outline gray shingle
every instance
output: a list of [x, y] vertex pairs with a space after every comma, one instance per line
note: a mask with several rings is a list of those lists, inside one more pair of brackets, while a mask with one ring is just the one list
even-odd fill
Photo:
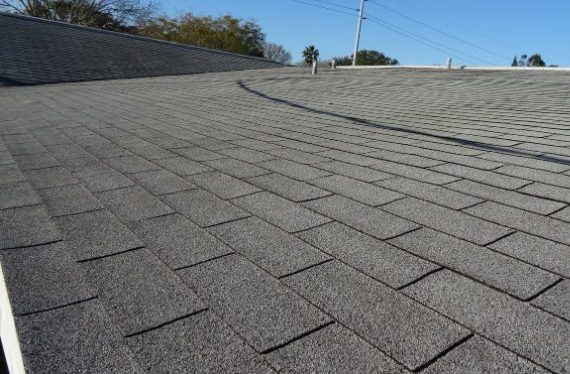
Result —
[[278, 346], [330, 322], [330, 318], [287, 288], [274, 278], [238, 255], [231, 255], [178, 271], [178, 273], [218, 315], [231, 325], [238, 334], [259, 352], [263, 352], [272, 348]]
[[19, 315], [48, 310], [95, 297], [97, 293], [88, 286], [81, 270], [73, 258], [69, 249], [61, 242], [25, 248], [12, 249], [0, 252], [4, 276], [11, 301], [12, 313]]
[[218, 153], [214, 152], [198, 147], [191, 147], [189, 148], [181, 148], [173, 150], [178, 154], [191, 160], [198, 161], [206, 161], [220, 159], [226, 157]]
[[159, 165], [170, 171], [182, 176], [192, 175], [210, 171], [212, 169], [200, 163], [188, 159], [183, 157], [175, 157], [173, 158], [166, 158], [153, 161]]
[[203, 227], [209, 226], [250, 216], [250, 214], [236, 206], [217, 197], [210, 193], [200, 189], [185, 191], [173, 194], [163, 196], [162, 199], [177, 211], [199, 225]]
[[[480, 199], [446, 189], [449, 185], [446, 185], [446, 188], [404, 178], [394, 178], [375, 183], [376, 185], [391, 189], [398, 192], [425, 200], [454, 209], [461, 209], [478, 203], [482, 201]], [[452, 185], [455, 183], [460, 183], [458, 182], [453, 182]]]
[[504, 253], [509, 256], [517, 258], [529, 263], [548, 270], [566, 277], [570, 277], [570, 246], [565, 245], [521, 232], [515, 233], [488, 246], [499, 252]]
[[95, 166], [93, 167], [85, 168], [73, 174], [82, 180], [82, 181], [89, 190], [93, 192], [102, 192], [132, 186], [135, 184], [133, 181], [120, 173], [108, 167]]
[[39, 192], [50, 216], [59, 216], [79, 213], [104, 208], [103, 204], [98, 201], [87, 189], [80, 184], [69, 185], [42, 189]]
[[467, 374], [493, 373], [514, 374], [545, 374], [550, 372], [490, 341], [478, 336], [474, 336], [426, 368], [422, 373], [431, 374], [454, 374], [458, 373]]
[[384, 242], [361, 233], [339, 223], [334, 222], [299, 233], [297, 236], [343, 262], [386, 284], [396, 288], [403, 286], [424, 275], [439, 268], [436, 264], [431, 263], [392, 246]]
[[554, 214], [551, 215], [551, 217], [568, 222], [570, 222], [570, 207], [566, 207], [566, 208], [559, 211]]
[[112, 320], [116, 323], [123, 335], [130, 335], [156, 327], [204, 309], [204, 305], [191, 289], [184, 283], [147, 249], [142, 249], [86, 262], [82, 265], [90, 281], [99, 291], [99, 298]]
[[31, 142], [29, 143], [6, 143], [6, 147], [12, 156], [27, 155], [35, 154], [40, 153], [44, 153], [46, 150], [40, 143], [36, 142]]
[[562, 172], [570, 169], [570, 166], [565, 165], [541, 160], [535, 158], [523, 157], [517, 157], [515, 156], [497, 153], [488, 153], [478, 157], [485, 159], [509, 164], [510, 164], [544, 170], [554, 172]]
[[434, 171], [434, 170], [420, 168], [412, 166], [404, 165], [387, 161], [378, 161], [370, 166], [371, 168], [392, 174], [436, 185], [440, 185], [452, 182], [458, 180], [459, 178]]
[[310, 211], [302, 206], [268, 192], [261, 192], [259, 193], [243, 197], [233, 200], [235, 204], [247, 210], [257, 216], [289, 232], [295, 232], [330, 222], [330, 219]]
[[285, 282], [297, 292], [333, 316], [337, 320], [357, 333], [375, 346], [412, 370], [416, 369], [432, 359], [445, 350], [467, 336], [469, 331], [391, 289], [340, 263], [333, 261], [309, 269], [286, 278]]
[[204, 173], [188, 177], [189, 180], [206, 190], [224, 199], [230, 199], [260, 191], [260, 189], [250, 184], [225, 174], [218, 172], [213, 172], [209, 173]]
[[502, 290], [516, 297], [523, 299], [530, 298], [557, 281], [560, 278], [553, 274], [482, 247], [460, 240], [430, 229], [421, 229], [391, 240], [390, 243], [446, 267]]
[[257, 186], [293, 201], [296, 202], [300, 202], [330, 195], [331, 193], [306, 183], [302, 182], [283, 176], [279, 174], [272, 173], [270, 174], [264, 175], [247, 179], [247, 181]]
[[563, 318], [570, 322], [570, 280], [564, 280], [548, 290], [532, 301], [532, 304]]
[[281, 373], [316, 373], [323, 374], [327, 373], [362, 374], [368, 373], [401, 374], [409, 372], [394, 361], [347, 329], [337, 324], [326, 327], [288, 345], [270, 353], [266, 356], [268, 361], [272, 363]]
[[486, 219], [490, 221], [545, 238], [570, 245], [570, 223], [568, 223], [547, 217], [498, 204], [491, 202], [486, 202], [477, 206], [464, 210], [469, 214]]
[[446, 187], [454, 190], [477, 196], [483, 199], [494, 201], [507, 205], [531, 211], [537, 213], [546, 215], [562, 208], [565, 204], [526, 195], [520, 193], [489, 186], [466, 180], [463, 180], [446, 185]]
[[245, 148], [234, 148], [230, 149], [220, 150], [219, 153], [232, 158], [242, 161], [251, 163], [255, 163], [274, 159], [277, 157], [262, 152]]
[[426, 226], [481, 245], [485, 245], [506, 235], [513, 231], [509, 229], [468, 215], [464, 213], [453, 210], [413, 198], [409, 198], [391, 203], [383, 207], [384, 210]]
[[253, 177], [270, 173], [268, 170], [259, 167], [242, 161], [230, 158], [221, 159], [203, 162], [205, 163], [203, 164], [218, 170], [226, 174], [233, 176], [237, 178], [246, 178]]
[[36, 245], [54, 242], [54, 241], [61, 240], [62, 236], [55, 224], [50, 219], [44, 207], [40, 205], [33, 205], [35, 206], [22, 207], [0, 210], [0, 249], [4, 249]]
[[40, 153], [36, 154], [24, 155], [16, 156], [12, 156], [18, 165], [22, 170], [32, 170], [37, 169], [50, 168], [59, 166], [59, 162], [53, 157], [46, 153]]
[[140, 187], [136, 186], [99, 193], [97, 195], [100, 200], [116, 215], [125, 222], [142, 220], [148, 218], [168, 214], [174, 211], [157, 198], [153, 196]]
[[386, 179], [393, 178], [393, 175], [369, 168], [346, 163], [339, 161], [333, 161], [316, 164], [312, 166], [320, 169], [328, 171], [332, 173], [338, 174], [365, 182], [373, 182]]
[[304, 203], [303, 205], [317, 212], [334, 219], [374, 237], [381, 239], [385, 239], [396, 236], [420, 227], [414, 223], [391, 214], [348, 199], [337, 195], [327, 197]]
[[330, 175], [330, 173], [310, 166], [282, 159], [277, 159], [258, 163], [257, 165], [274, 172], [280, 174], [296, 179], [304, 181], [312, 179]]
[[157, 195], [178, 192], [194, 188], [196, 187], [194, 185], [183, 178], [167, 170], [162, 169], [158, 170], [149, 171], [133, 174], [130, 177], [143, 187], [153, 194]]
[[257, 265], [276, 277], [281, 277], [286, 275], [328, 260], [328, 256], [290, 234], [266, 223], [258, 218], [254, 217], [228, 223], [213, 227], [209, 230], [223, 241]]
[[549, 314], [499, 292], [454, 273], [446, 270], [431, 275], [407, 288], [405, 293], [426, 305], [474, 330], [482, 335], [519, 354], [556, 372], [567, 372], [570, 368], [570, 362], [567, 358], [567, 353], [570, 349], [570, 324]]
[[17, 165], [13, 164], [8, 165], [0, 165], [0, 186], [7, 183], [11, 183], [25, 181], [26, 177], [22, 173]]
[[140, 373], [142, 369], [111, 323], [103, 308], [96, 299], [36, 314], [15, 318], [16, 327], [18, 332], [20, 345], [24, 359], [25, 368], [27, 373], [59, 373], [66, 374], [94, 372], [101, 373]]
[[312, 164], [325, 162], [330, 160], [324, 157], [309, 153], [304, 152], [297, 150], [284, 148], [282, 149], [273, 149], [266, 152], [270, 154], [284, 159], [303, 164]]
[[208, 374], [212, 373], [259, 374], [268, 374], [273, 372], [255, 352], [252, 348], [248, 346], [227, 326], [216, 317], [212, 312], [206, 311], [156, 329], [128, 338], [127, 342], [148, 373], [193, 373]]
[[63, 229], [65, 239], [71, 248], [75, 249], [75, 255], [78, 260], [86, 260], [114, 254], [122, 252], [143, 246], [142, 242], [124, 225], [113, 215], [108, 210], [99, 210], [61, 217], [60, 222]]
[[159, 169], [160, 167], [138, 156], [126, 156], [122, 157], [110, 158], [104, 161], [111, 167], [122, 173], [136, 173], [153, 170]]
[[0, 209], [12, 208], [21, 206], [39, 204], [41, 200], [36, 192], [28, 182], [16, 182], [14, 183], [5, 184], [1, 186], [2, 192], [0, 195]]
[[338, 175], [334, 175], [326, 177], [311, 180], [310, 183], [322, 188], [338, 194], [369, 205], [376, 206], [384, 204], [405, 197], [402, 194], [392, 191], [364, 182]]
[[230, 248], [205, 230], [196, 225], [187, 219], [177, 214], [170, 215], [152, 218], [136, 222], [133, 226], [133, 228], [147, 246], [171, 268], [175, 269], [189, 266], [234, 252]]
[[78, 183], [79, 182], [66, 168], [60, 167], [56, 167], [52, 168], [49, 168], [33, 170], [29, 170], [23, 171], [31, 184], [37, 189], [55, 187]]
[[516, 166], [509, 165], [497, 169], [497, 172], [537, 182], [549, 184], [560, 187], [570, 188], [570, 176], [567, 176], [555, 173], [539, 170]]
[[522, 187], [530, 183], [530, 181], [512, 177], [492, 171], [485, 171], [460, 165], [448, 164], [438, 166], [430, 169], [440, 172], [475, 181], [508, 190], [514, 190]]
[[555, 200], [567, 203], [570, 203], [570, 188], [565, 188], [542, 184], [543, 183], [534, 183], [519, 190], [520, 192], [535, 196], [543, 197], [549, 199]]

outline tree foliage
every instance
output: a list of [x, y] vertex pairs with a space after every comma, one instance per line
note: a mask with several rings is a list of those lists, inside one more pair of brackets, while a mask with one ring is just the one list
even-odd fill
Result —
[[308, 65], [312, 65], [313, 61], [318, 61], [319, 51], [314, 45], [310, 45], [306, 47], [305, 48], [302, 53], [304, 62]]
[[143, 0], [0, 0], [0, 10], [4, 9], [15, 13], [37, 17], [115, 31], [127, 31], [134, 32], [134, 24], [146, 18], [150, 17], [154, 8], [151, 3], [144, 3]]
[[529, 57], [525, 54], [523, 54], [517, 62], [517, 56], [514, 57], [513, 61], [511, 66], [526, 67], [545, 67], [546, 65], [540, 54], [534, 54]]
[[291, 64], [292, 59], [292, 55], [281, 45], [273, 43], [264, 43], [264, 57], [269, 60], [275, 61], [284, 64]]
[[139, 31], [141, 35], [157, 39], [186, 44], [190, 44], [208, 48], [249, 55], [263, 57], [264, 53], [265, 36], [260, 27], [252, 21], [246, 21], [227, 15], [217, 18], [206, 16], [197, 16], [189, 13], [179, 18], [171, 18], [164, 16], [150, 20], [139, 25]]
[[[374, 50], [361, 50], [357, 52], [357, 56], [356, 61], [357, 65], [397, 65], [399, 64], [398, 60], [389, 57], [378, 51]], [[343, 57], [337, 58], [336, 59], [338, 66], [347, 65], [352, 65], [352, 55]]]

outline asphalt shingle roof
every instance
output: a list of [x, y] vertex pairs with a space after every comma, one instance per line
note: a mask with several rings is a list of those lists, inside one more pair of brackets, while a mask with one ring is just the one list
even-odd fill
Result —
[[147, 38], [105, 31], [79, 26], [0, 12], [0, 85], [14, 85], [50, 83], [174, 75], [267, 68], [273, 68], [281, 65], [264, 59], [155, 40]]
[[570, 373], [570, 219], [570, 131], [568, 107], [570, 75], [563, 73], [399, 70], [339, 70], [311, 76], [303, 69], [287, 68], [181, 76], [2, 88], [0, 92], [0, 256], [26, 368], [29, 373], [127, 372], [258, 373]]

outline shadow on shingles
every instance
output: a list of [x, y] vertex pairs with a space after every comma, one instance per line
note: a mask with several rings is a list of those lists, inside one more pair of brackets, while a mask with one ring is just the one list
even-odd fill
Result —
[[0, 87], [5, 86], [19, 86], [26, 85], [26, 84], [16, 80], [6, 77], [0, 75]]
[[405, 128], [397, 127], [385, 124], [378, 124], [365, 119], [341, 114], [319, 109], [310, 108], [303, 105], [291, 102], [287, 100], [270, 96], [247, 86], [244, 82], [240, 80], [236, 82], [240, 88], [248, 92], [268, 100], [290, 106], [299, 109], [319, 114], [327, 115], [354, 122], [361, 125], [377, 128], [391, 130], [406, 133], [426, 136], [432, 138], [444, 140], [464, 146], [468, 146], [472, 148], [517, 156], [532, 158], [537, 160], [551, 162], [566, 165], [570, 165], [570, 160], [549, 156], [536, 156], [534, 153], [521, 150], [484, 143], [445, 136], [437, 135], [422, 131], [410, 128]]

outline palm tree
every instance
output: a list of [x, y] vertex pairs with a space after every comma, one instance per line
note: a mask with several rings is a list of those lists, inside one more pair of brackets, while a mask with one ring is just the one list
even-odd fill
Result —
[[314, 45], [311, 45], [307, 47], [306, 46], [302, 53], [303, 55], [304, 60], [306, 64], [310, 65], [315, 61], [318, 59], [319, 53], [318, 49], [316, 49]]

